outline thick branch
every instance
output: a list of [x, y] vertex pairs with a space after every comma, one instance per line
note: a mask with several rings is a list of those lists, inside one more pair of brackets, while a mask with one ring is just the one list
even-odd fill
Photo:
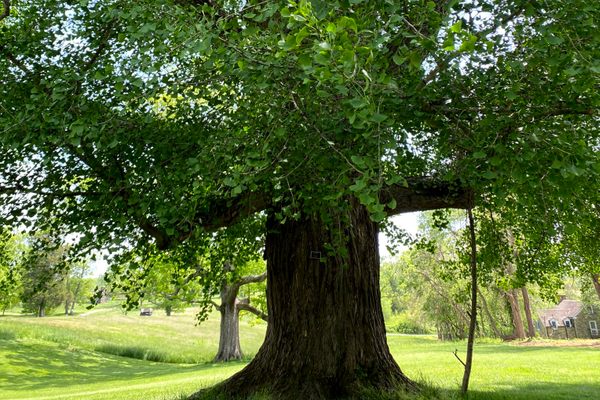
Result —
[[388, 207], [385, 211], [390, 215], [394, 215], [407, 212], [422, 211], [432, 210], [446, 208], [452, 208], [467, 209], [473, 207], [474, 203], [474, 195], [472, 191], [463, 187], [456, 183], [451, 183], [438, 181], [432, 178], [409, 179], [407, 188], [398, 184], [383, 189], [380, 195], [380, 201], [384, 204], [388, 204], [391, 200], [396, 200], [396, 207], [392, 209]]
[[240, 301], [239, 300], [236, 305], [239, 310], [247, 311], [253, 313], [266, 322], [268, 322], [268, 315], [266, 314], [260, 310], [254, 307], [249, 304], [249, 301], [243, 301], [249, 299], [245, 299]]
[[267, 277], [267, 272], [262, 273], [264, 274], [256, 275], [251, 275], [240, 278], [236, 283], [239, 286], [245, 285], [251, 283], [256, 283], [264, 281]]
[[90, 58], [85, 64], [82, 71], [87, 71], [94, 66], [100, 57], [107, 47], [111, 32], [114, 26], [114, 21], [108, 25], [104, 28], [101, 34], [99, 44], [95, 51]]
[[247, 284], [252, 283], [256, 283], [264, 281], [267, 277], [267, 272], [262, 273], [264, 274], [256, 275], [251, 275], [239, 278], [239, 279], [231, 284], [231, 288], [235, 291], [236, 295], [240, 287]]
[[197, 214], [196, 218], [200, 226], [209, 231], [232, 225], [246, 217], [263, 210], [267, 208], [269, 204], [268, 197], [265, 193], [251, 192], [234, 199], [218, 200], [213, 203], [205, 210]]

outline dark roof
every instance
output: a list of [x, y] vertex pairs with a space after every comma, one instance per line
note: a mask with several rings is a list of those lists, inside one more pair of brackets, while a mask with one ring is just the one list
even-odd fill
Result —
[[575, 300], [568, 300], [564, 299], [555, 307], [550, 309], [542, 310], [538, 313], [540, 319], [545, 326], [550, 326], [549, 320], [553, 319], [557, 320], [557, 326], [564, 326], [564, 320], [570, 318], [576, 318], [583, 308], [582, 302]]

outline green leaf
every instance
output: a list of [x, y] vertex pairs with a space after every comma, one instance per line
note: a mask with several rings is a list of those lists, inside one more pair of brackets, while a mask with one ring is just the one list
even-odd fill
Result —
[[356, 181], [355, 184], [351, 185], [349, 188], [351, 191], [356, 192], [362, 191], [366, 186], [366, 182], [365, 181], [361, 179]]
[[482, 151], [477, 151], [473, 153], [473, 158], [477, 159], [481, 159], [486, 158], [486, 153]]
[[374, 222], [380, 222], [384, 220], [387, 216], [387, 214], [383, 211], [379, 211], [375, 212], [370, 215], [370, 219]]
[[392, 199], [391, 201], [387, 203], [387, 207], [391, 209], [392, 210], [396, 209], [397, 205], [397, 203], [395, 199]]
[[559, 160], [554, 160], [552, 163], [551, 168], [556, 169], [561, 169], [563, 167], [563, 163]]
[[552, 35], [551, 35], [546, 38], [547, 42], [553, 45], [558, 45], [564, 42], [564, 39], [560, 37]]
[[461, 32], [462, 28], [462, 22], [463, 21], [459, 20], [450, 27], [450, 32], [454, 33], [458, 33]]
[[145, 24], [140, 28], [139, 32], [142, 33], [148, 33], [152, 31], [156, 30], [156, 24], [152, 22], [150, 22]]
[[351, 155], [351, 160], [354, 164], [360, 168], [364, 168], [366, 165], [363, 157], [354, 155], [352, 157]]
[[371, 193], [367, 192], [361, 192], [358, 197], [362, 205], [368, 206], [374, 203], [375, 203], [376, 199]]
[[345, 16], [339, 20], [338, 25], [342, 27], [349, 28], [355, 32], [356, 34], [358, 31], [356, 21], [352, 18]]
[[363, 98], [359, 97], [355, 97], [348, 101], [348, 102], [353, 108], [358, 109], [365, 107], [368, 104]]
[[323, 41], [319, 43], [319, 47], [324, 50], [331, 50], [331, 46], [330, 43], [326, 42], [327, 41]]
[[309, 55], [305, 54], [302, 54], [302, 55], [298, 57], [298, 64], [301, 68], [306, 69], [308, 69], [312, 67], [312, 59]]
[[503, 160], [499, 157], [498, 156], [494, 156], [490, 160], [489, 159], [490, 165], [494, 166], [498, 166], [502, 164]]
[[376, 113], [371, 117], [371, 121], [375, 122], [376, 123], [380, 123], [384, 121], [388, 118], [387, 115]]
[[487, 179], [495, 179], [497, 177], [497, 173], [492, 171], [487, 171], [483, 173], [482, 176]]
[[392, 56], [392, 58], [393, 62], [397, 65], [403, 65], [406, 60], [406, 58], [402, 56], [397, 53]]

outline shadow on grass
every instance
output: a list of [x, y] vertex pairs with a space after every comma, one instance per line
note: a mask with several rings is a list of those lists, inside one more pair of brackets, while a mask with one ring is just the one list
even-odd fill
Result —
[[162, 376], [172, 376], [180, 373], [199, 372], [219, 369], [220, 364], [186, 365], [180, 365], [157, 363], [114, 356], [106, 356], [102, 354], [43, 342], [35, 343], [27, 343], [19, 341], [4, 340], [1, 342], [2, 350], [0, 357], [3, 359], [0, 366], [4, 370], [0, 377], [0, 386], [10, 391], [33, 391], [51, 388], [61, 388], [78, 385], [89, 385], [105, 383], [109, 385], [113, 382], [124, 381], [133, 383], [136, 379], [158, 379]]

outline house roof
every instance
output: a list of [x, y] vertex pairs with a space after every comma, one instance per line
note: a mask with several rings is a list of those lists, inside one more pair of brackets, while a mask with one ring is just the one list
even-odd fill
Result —
[[557, 326], [564, 326], [564, 320], [570, 318], [576, 318], [583, 308], [582, 302], [575, 300], [568, 300], [564, 299], [555, 307], [550, 309], [542, 310], [538, 313], [540, 319], [544, 324], [546, 326], [550, 326], [549, 320], [553, 319], [557, 320]]

